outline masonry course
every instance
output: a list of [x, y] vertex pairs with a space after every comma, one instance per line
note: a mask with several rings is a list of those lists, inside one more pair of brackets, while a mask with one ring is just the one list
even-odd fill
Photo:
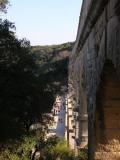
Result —
[[[94, 143], [95, 139], [94, 134], [95, 136], [95, 120], [97, 109], [97, 97], [97, 93], [100, 87], [102, 79], [102, 72], [103, 74], [105, 64], [109, 66], [109, 63], [113, 64], [113, 68], [115, 69], [116, 75], [119, 80], [120, 76], [120, 10], [120, 0], [83, 0], [83, 3], [81, 11], [79, 24], [76, 42], [70, 57], [69, 68], [69, 94], [71, 94], [72, 92], [71, 101], [75, 101], [72, 105], [73, 108], [79, 105], [79, 126], [79, 130], [77, 129], [75, 133], [76, 139], [79, 139], [79, 147], [86, 146], [88, 143], [88, 160], [92, 160], [96, 157], [94, 155], [95, 151], [95, 147]], [[119, 153], [114, 160], [120, 159]], [[120, 142], [120, 138], [119, 136], [116, 143]], [[120, 134], [120, 126], [118, 126], [118, 131]], [[120, 109], [120, 102], [119, 107]], [[108, 72], [109, 75], [109, 69]]]

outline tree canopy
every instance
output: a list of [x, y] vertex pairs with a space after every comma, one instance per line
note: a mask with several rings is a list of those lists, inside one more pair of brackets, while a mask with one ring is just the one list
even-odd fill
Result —
[[41, 119], [41, 115], [46, 112], [50, 112], [51, 108], [53, 104], [55, 95], [60, 91], [60, 86], [67, 84], [67, 71], [68, 57], [69, 53], [65, 50], [68, 49], [69, 44], [59, 46], [58, 51], [55, 45], [53, 51], [51, 52], [42, 53], [43, 49], [36, 50], [36, 47], [32, 48], [31, 49], [30, 42], [25, 39], [21, 40], [17, 39], [14, 31], [15, 25], [7, 20], [0, 20], [0, 80], [0, 124], [2, 131], [0, 133], [0, 137], [9, 138], [13, 137], [18, 136], [29, 129], [29, 126], [33, 123], [35, 119]]
[[9, 2], [8, 0], [0, 0], [0, 13], [2, 11], [6, 11], [6, 8]]
[[34, 74], [34, 69], [35, 71], [36, 66], [30, 53], [30, 43], [24, 39], [20, 40], [17, 39], [14, 33], [13, 29], [15, 28], [14, 24], [6, 20], [2, 21], [1, 19], [0, 22], [0, 78], [1, 76], [0, 83], [0, 91], [1, 89], [0, 96], [0, 120], [2, 131], [4, 136], [6, 136], [9, 130], [12, 131], [12, 127], [14, 130], [17, 125], [20, 126], [16, 129], [18, 130], [22, 128], [27, 127], [27, 123], [31, 120], [30, 115], [32, 113], [32, 109], [35, 101], [36, 101], [36, 96], [35, 92], [37, 92], [36, 85], [36, 78]]

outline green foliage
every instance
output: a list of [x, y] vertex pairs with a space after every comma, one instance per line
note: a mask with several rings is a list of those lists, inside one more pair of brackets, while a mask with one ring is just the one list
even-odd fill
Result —
[[72, 160], [75, 156], [73, 151], [72, 153], [72, 149], [71, 151], [67, 146], [67, 142], [66, 142], [62, 140], [60, 140], [58, 144], [53, 148], [53, 154], [59, 157], [60, 157], [61, 160], [66, 160], [71, 159]]
[[19, 148], [18, 147], [18, 152], [21, 151], [23, 151], [22, 156], [23, 157], [29, 157], [30, 151], [34, 148], [37, 143], [37, 140], [35, 136], [34, 137], [32, 136], [24, 136], [21, 144]]
[[67, 143], [63, 140], [62, 140], [57, 137], [53, 136], [54, 137], [51, 137], [46, 140], [44, 140], [44, 144], [42, 141], [42, 145], [39, 146], [40, 154], [41, 152], [42, 158], [43, 156], [45, 160], [57, 160], [55, 159], [60, 158], [62, 160], [66, 160], [71, 158], [74, 157], [74, 153], [67, 147]]
[[36, 136], [28, 135], [21, 138], [21, 139], [16, 141], [15, 143], [14, 141], [14, 145], [12, 142], [9, 142], [9, 144], [5, 146], [5, 147], [1, 153], [0, 156], [0, 160], [6, 160], [4, 159], [11, 160], [30, 160], [30, 155], [31, 151], [35, 146], [37, 143], [37, 141], [35, 137]]
[[79, 150], [78, 153], [78, 159], [81, 160], [87, 160], [88, 156], [87, 155], [87, 149], [81, 149], [83, 150]]
[[[37, 121], [42, 121], [42, 114], [46, 112], [50, 112], [53, 104], [55, 95], [60, 91], [62, 85], [66, 86], [67, 82], [67, 76], [68, 54], [64, 56], [64, 52], [59, 54], [52, 52], [50, 57], [48, 52], [46, 58], [48, 59], [43, 59], [40, 54], [40, 65], [36, 64], [35, 54], [31, 50], [30, 43], [26, 39], [18, 40], [15, 35], [14, 31], [15, 25], [7, 20], [2, 21], [0, 18], [0, 78], [1, 76], [0, 83], [0, 124], [2, 132], [0, 132], [0, 141], [6, 140], [10, 138], [15, 138], [19, 137], [23, 134], [27, 133], [31, 124], [34, 123], [34, 119], [37, 119]], [[59, 46], [60, 50], [67, 49], [70, 45], [66, 44], [65, 45]], [[56, 46], [52, 46], [52, 48], [56, 49]], [[37, 59], [39, 62], [38, 58]]]
[[31, 47], [32, 53], [34, 58], [39, 65], [44, 65], [42, 64], [50, 63], [62, 60], [63, 59], [68, 58], [69, 54], [69, 52], [71, 52], [73, 45], [73, 43], [71, 42], [70, 42], [63, 44], [59, 45], [43, 46], [35, 46]]
[[0, 20], [0, 78], [1, 76], [0, 83], [0, 91], [1, 89], [0, 96], [0, 123], [2, 132], [0, 132], [0, 140], [2, 140], [4, 136], [4, 138], [11, 138], [11, 136], [15, 138], [15, 134], [19, 137], [22, 132], [26, 132], [30, 125], [35, 113], [34, 110], [35, 110], [34, 105], [38, 106], [39, 102], [38, 100], [37, 100], [39, 96], [37, 86], [38, 88], [38, 84], [36, 83], [38, 80], [35, 75], [34, 71], [37, 67], [30, 53], [30, 46], [29, 42], [24, 39], [22, 40], [18, 40], [15, 35], [14, 32], [14, 28], [15, 28], [14, 24], [13, 24], [6, 20], [4, 21]]
[[[36, 148], [40, 153], [42, 158], [45, 160], [55, 160], [58, 158], [61, 160], [87, 160], [87, 150], [80, 150], [77, 157], [75, 154], [75, 151], [67, 147], [67, 142], [64, 140], [62, 140], [55, 136], [51, 137], [46, 140], [44, 139], [38, 140], [35, 135], [26, 135], [28, 136], [23, 136], [19, 141], [17, 140], [13, 145], [11, 141], [11, 143], [8, 143], [7, 147], [4, 148], [0, 155], [0, 160], [6, 160], [4, 159], [11, 160], [30, 160], [32, 157], [31, 151]], [[37, 147], [37, 148], [35, 147], [36, 145]], [[35, 150], [34, 151], [35, 153]]]
[[63, 160], [87, 160], [87, 150], [80, 150], [77, 156], [75, 152], [75, 151], [71, 149], [67, 146], [67, 142], [64, 140], [58, 138], [54, 136], [49, 138], [45, 141], [44, 142], [44, 146], [43, 144], [41, 148], [39, 148], [41, 153], [42, 153], [42, 157], [44, 157], [44, 160], [54, 160], [58, 159]]
[[42, 82], [44, 81], [45, 83], [44, 87], [47, 90], [51, 91], [53, 95], [54, 95], [59, 92], [60, 94], [62, 86], [64, 86], [65, 89], [67, 86], [68, 68], [68, 62], [69, 56], [71, 52], [73, 45], [73, 43], [66, 43], [64, 44], [59, 45], [45, 46], [34, 46], [31, 48], [32, 52], [32, 55], [35, 61], [39, 66], [39, 68], [37, 74], [42, 78], [40, 78]]
[[0, 0], [0, 12], [3, 11], [1, 12], [6, 12], [6, 8], [9, 2], [8, 0]]

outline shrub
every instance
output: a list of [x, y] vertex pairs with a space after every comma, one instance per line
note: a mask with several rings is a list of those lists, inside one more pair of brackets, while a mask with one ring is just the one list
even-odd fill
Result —
[[78, 155], [78, 160], [87, 160], [87, 149], [82, 149], [84, 150], [79, 150]]
[[37, 143], [37, 141], [35, 137], [33, 136], [25, 136], [20, 140], [12, 143], [11, 141], [9, 144], [5, 145], [5, 147], [1, 153], [0, 158], [0, 160], [6, 160], [4, 159], [9, 160], [30, 160], [30, 155], [31, 151], [35, 146]]

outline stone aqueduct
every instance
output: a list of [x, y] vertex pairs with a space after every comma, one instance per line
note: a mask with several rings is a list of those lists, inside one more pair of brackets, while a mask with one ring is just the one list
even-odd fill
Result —
[[80, 148], [84, 147], [88, 145], [88, 159], [91, 160], [95, 159], [96, 160], [120, 160], [120, 80], [119, 82], [120, 74], [120, 0], [83, 0], [77, 36], [75, 45], [72, 53], [70, 57], [69, 68], [69, 98], [72, 104], [75, 121], [74, 128], [74, 138], [77, 143], [77, 147]]

